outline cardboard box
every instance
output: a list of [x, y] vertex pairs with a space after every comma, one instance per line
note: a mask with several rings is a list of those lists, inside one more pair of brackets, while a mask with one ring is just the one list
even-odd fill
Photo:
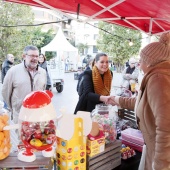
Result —
[[86, 170], [86, 137], [89, 133], [91, 129], [92, 125], [92, 123], [89, 112], [79, 112], [79, 114], [75, 115], [63, 115], [62, 119], [60, 121], [58, 126], [57, 141], [57, 153], [56, 158], [57, 156], [57, 162], [58, 170]]
[[89, 135], [88, 136], [87, 142], [87, 146], [86, 148], [88, 156], [92, 157], [93, 156], [102, 152], [105, 150], [105, 137], [103, 131], [100, 130], [99, 133], [99, 135], [95, 137], [95, 138]]

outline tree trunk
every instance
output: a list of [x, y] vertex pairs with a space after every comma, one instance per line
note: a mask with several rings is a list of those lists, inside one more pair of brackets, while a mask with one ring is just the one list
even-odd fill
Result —
[[124, 65], [122, 65], [118, 63], [115, 65], [117, 73], [121, 73], [124, 69]]

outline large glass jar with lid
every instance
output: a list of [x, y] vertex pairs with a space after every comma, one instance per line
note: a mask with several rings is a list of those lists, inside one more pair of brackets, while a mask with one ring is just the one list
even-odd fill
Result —
[[92, 112], [91, 114], [92, 118], [93, 123], [94, 122], [98, 122], [100, 129], [101, 130], [104, 132], [105, 136], [105, 140], [106, 144], [108, 144], [114, 142], [116, 139], [117, 134], [116, 129], [116, 123], [113, 117], [109, 116], [112, 115], [113, 110], [111, 105], [99, 104], [97, 104], [95, 108]]

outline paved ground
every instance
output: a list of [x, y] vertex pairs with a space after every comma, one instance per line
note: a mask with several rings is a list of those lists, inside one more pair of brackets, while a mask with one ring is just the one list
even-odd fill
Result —
[[[78, 95], [76, 89], [77, 84], [77, 80], [74, 80], [74, 73], [65, 73], [63, 74], [64, 82], [64, 89], [62, 93], [58, 93], [54, 87], [53, 90], [52, 89], [54, 95], [52, 99], [52, 102], [56, 110], [57, 114], [58, 115], [59, 115], [63, 112], [70, 114], [73, 114], [75, 108], [78, 100]], [[117, 73], [114, 72], [113, 74], [112, 91], [111, 93], [113, 94], [116, 92], [118, 92], [119, 88], [117, 88], [121, 83], [121, 74]], [[16, 134], [15, 135], [15, 130], [11, 130], [11, 140], [13, 144], [12, 147], [11, 151], [15, 151], [17, 146], [18, 140]], [[2, 100], [1, 89], [2, 89], [2, 85], [0, 82], [0, 100]], [[9, 124], [13, 124], [12, 122]]]
[[[78, 95], [76, 89], [77, 84], [77, 80], [74, 80], [74, 73], [72, 72], [70, 73], [65, 73], [61, 76], [64, 78], [64, 89], [62, 93], [58, 93], [54, 87], [53, 90], [52, 89], [54, 95], [52, 99], [53, 104], [57, 112], [57, 114], [60, 114], [61, 109], [64, 112], [71, 114], [74, 112], [75, 107], [78, 100]], [[114, 72], [113, 75], [112, 89], [111, 94], [114, 94], [119, 92], [120, 88], [117, 88], [120, 86], [122, 79], [121, 73], [118, 73]], [[2, 85], [0, 82], [0, 100], [2, 100], [1, 89], [2, 89]]]

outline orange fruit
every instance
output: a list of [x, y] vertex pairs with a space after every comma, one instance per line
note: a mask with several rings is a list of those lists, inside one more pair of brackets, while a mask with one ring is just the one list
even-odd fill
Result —
[[8, 149], [9, 151], [8, 147], [5, 146], [5, 148], [3, 150], [4, 153], [7, 153]]
[[5, 125], [2, 121], [1, 119], [0, 121], [0, 131], [2, 131]]
[[2, 132], [0, 132], [0, 141], [3, 141], [5, 136], [4, 137], [4, 133]]
[[7, 149], [9, 150], [5, 153], [6, 157], [10, 154], [10, 149]]
[[9, 116], [5, 114], [4, 114], [1, 119], [2, 119], [4, 123], [7, 123], [8, 119], [9, 121]]
[[2, 142], [0, 146], [0, 151], [3, 150], [3, 149], [5, 146], [3, 142]]
[[0, 158], [1, 160], [7, 157], [6, 156], [3, 152], [3, 154]]
[[0, 151], [0, 160], [3, 155], [3, 152]]
[[8, 137], [9, 139], [10, 135], [10, 131], [8, 130], [4, 130], [3, 132], [5, 137], [7, 138]]

